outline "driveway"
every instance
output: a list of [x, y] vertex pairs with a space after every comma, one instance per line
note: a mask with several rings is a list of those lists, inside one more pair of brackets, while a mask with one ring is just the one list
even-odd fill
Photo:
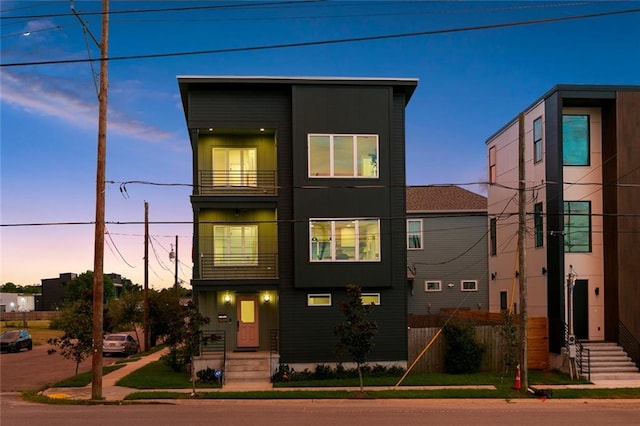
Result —
[[[74, 375], [76, 366], [74, 361], [65, 359], [58, 353], [50, 355], [46, 351], [53, 347], [49, 345], [34, 346], [32, 351], [23, 350], [17, 353], [0, 352], [0, 391], [4, 392], [19, 391], [42, 388]], [[92, 358], [90, 357], [80, 364], [79, 373], [91, 371], [92, 365]], [[114, 357], [104, 357], [102, 365], [110, 365], [120, 358]]]

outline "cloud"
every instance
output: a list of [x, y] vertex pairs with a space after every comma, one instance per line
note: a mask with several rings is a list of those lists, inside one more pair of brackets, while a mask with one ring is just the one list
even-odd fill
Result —
[[[3, 88], [0, 92], [0, 101], [21, 109], [30, 114], [51, 117], [61, 120], [71, 125], [88, 129], [95, 129], [97, 125], [98, 105], [95, 89], [92, 85], [79, 84], [77, 80], [65, 77], [48, 76], [32, 73], [18, 73], [4, 69], [0, 74], [0, 84]], [[108, 115], [109, 119], [108, 126], [109, 130], [122, 135], [149, 142], [156, 142], [174, 137], [172, 133], [130, 118], [130, 115], [123, 111], [110, 108]]]

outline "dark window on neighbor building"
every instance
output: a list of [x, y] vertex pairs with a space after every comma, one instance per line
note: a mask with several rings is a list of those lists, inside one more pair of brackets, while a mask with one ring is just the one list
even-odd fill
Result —
[[493, 146], [489, 148], [489, 183], [496, 183], [497, 178], [496, 161], [496, 148], [497, 147]]
[[422, 219], [408, 219], [407, 222], [407, 249], [422, 249]]
[[543, 220], [542, 203], [536, 203], [534, 206], [534, 217], [535, 239], [535, 247], [542, 247], [544, 243]]
[[543, 157], [543, 137], [542, 120], [542, 116], [533, 121], [533, 130], [534, 152], [534, 162], [536, 163], [542, 161]]
[[591, 252], [591, 205], [590, 201], [564, 201], [564, 248], [565, 252]]
[[589, 115], [563, 115], [562, 119], [563, 155], [563, 165], [568, 166], [588, 166], [590, 163], [590, 150], [589, 127]]
[[500, 291], [500, 308], [501, 312], [503, 312], [507, 310], [507, 291]]
[[490, 221], [490, 254], [494, 257], [497, 253], [497, 232], [496, 225], [497, 227], [497, 222], [496, 218], [491, 218]]

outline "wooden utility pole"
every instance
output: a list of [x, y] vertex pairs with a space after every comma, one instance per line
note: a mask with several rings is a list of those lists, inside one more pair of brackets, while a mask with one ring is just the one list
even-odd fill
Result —
[[178, 235], [176, 235], [175, 240], [175, 286], [176, 296], [179, 300], [180, 297], [179, 292], [179, 287], [178, 268], [178, 264], [179, 260], [178, 253]]
[[93, 323], [92, 336], [93, 340], [92, 379], [91, 400], [102, 400], [102, 373], [103, 355], [102, 351], [103, 333], [104, 262], [105, 207], [106, 146], [107, 120], [107, 95], [108, 81], [107, 68], [108, 44], [109, 0], [102, 0], [102, 25], [100, 49], [101, 53], [100, 83], [98, 96], [99, 104], [98, 139], [96, 185], [96, 208], [94, 254], [93, 291]]
[[145, 210], [144, 245], [144, 297], [143, 320], [144, 350], [145, 352], [150, 350], [150, 334], [149, 311], [148, 280], [149, 278], [148, 271], [149, 273], [149, 260], [148, 256], [149, 252], [149, 227], [148, 204], [145, 200], [144, 206]]
[[524, 113], [519, 113], [519, 134], [518, 138], [519, 154], [519, 227], [518, 234], [519, 284], [521, 327], [521, 388], [523, 393], [527, 393], [528, 389], [528, 368], [527, 353], [528, 349], [527, 314], [527, 281], [526, 258], [526, 188], [525, 157], [525, 124]]

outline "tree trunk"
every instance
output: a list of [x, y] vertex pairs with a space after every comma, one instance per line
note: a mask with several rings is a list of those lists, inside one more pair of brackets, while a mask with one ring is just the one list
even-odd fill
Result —
[[360, 388], [360, 392], [362, 393], [364, 392], [363, 387], [363, 378], [361, 368], [361, 366], [358, 362], [357, 367], [357, 369], [359, 378]]

